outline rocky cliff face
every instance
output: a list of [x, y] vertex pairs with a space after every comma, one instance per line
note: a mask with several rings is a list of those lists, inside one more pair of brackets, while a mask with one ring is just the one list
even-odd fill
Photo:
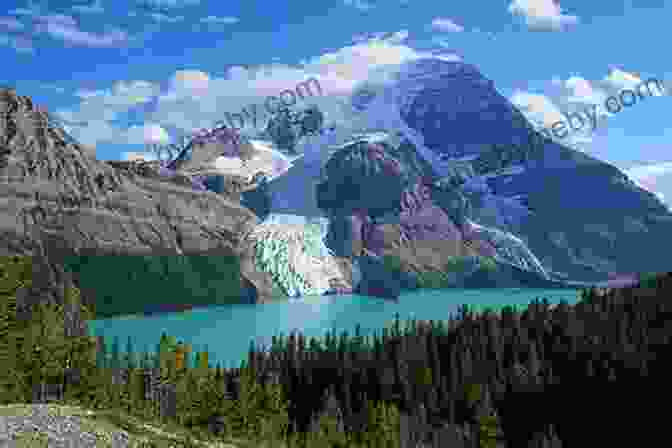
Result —
[[258, 222], [256, 216], [229, 196], [193, 190], [190, 180], [179, 176], [163, 177], [152, 167], [98, 161], [83, 147], [67, 139], [59, 128], [49, 125], [45, 112], [37, 110], [30, 99], [5, 88], [0, 93], [0, 255], [35, 255], [48, 252], [49, 262], [58, 264], [58, 257], [75, 254], [118, 255], [236, 255], [241, 253], [241, 242]]
[[395, 82], [378, 87], [369, 83], [353, 96], [353, 107], [358, 110], [358, 120], [372, 123], [387, 122], [389, 130], [404, 132], [441, 177], [451, 177], [456, 166], [471, 165], [458, 187], [469, 203], [469, 217], [478, 224], [515, 235], [538, 258], [551, 277], [590, 282], [601, 281], [620, 274], [666, 271], [669, 267], [669, 235], [672, 230], [672, 213], [652, 194], [639, 188], [615, 167], [582, 153], [543, 138], [519, 110], [497, 91], [492, 81], [483, 76], [475, 66], [461, 62], [450, 62], [439, 59], [422, 59], [399, 66]]
[[[362, 282], [356, 287], [357, 292], [369, 295], [398, 296], [400, 288], [409, 282], [380, 268], [381, 260], [390, 256], [399, 259], [404, 272], [445, 271], [444, 266], [450, 259], [470, 257], [494, 257], [498, 253], [485, 232], [475, 232], [466, 217], [468, 201], [455, 189], [439, 190], [434, 187], [436, 177], [428, 164], [424, 162], [411, 143], [404, 140], [397, 148], [386, 141], [368, 141], [364, 138], [338, 150], [325, 165], [325, 181], [318, 186], [318, 204], [330, 217], [330, 228], [327, 244], [337, 255], [353, 258], [362, 272]], [[519, 286], [520, 282], [512, 282], [509, 286]], [[498, 282], [499, 286], [508, 286], [505, 282]]]

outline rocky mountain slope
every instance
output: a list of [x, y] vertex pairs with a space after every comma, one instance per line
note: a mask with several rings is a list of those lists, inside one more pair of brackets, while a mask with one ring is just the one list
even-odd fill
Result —
[[[177, 174], [169, 177], [159, 175], [155, 167], [124, 162], [110, 163], [97, 160], [81, 146], [65, 138], [59, 128], [49, 125], [45, 112], [36, 109], [30, 98], [18, 95], [13, 89], [0, 89], [0, 255], [34, 255], [46, 252], [52, 267], [63, 257], [73, 255], [178, 255], [240, 256], [243, 236], [251, 231], [258, 222], [258, 218], [235, 199], [242, 185], [233, 181], [229, 184], [230, 190], [220, 194], [193, 190], [191, 180]], [[249, 284], [240, 273], [238, 287], [249, 288]]]
[[[401, 288], [408, 287], [409, 282], [388, 273], [376, 272], [376, 265], [390, 258], [397, 260], [403, 273], [420, 274], [427, 272], [444, 272], [450, 277], [445, 286], [508, 287], [531, 286], [554, 286], [542, 269], [536, 269], [535, 258], [513, 235], [495, 229], [477, 225], [468, 218], [468, 202], [459, 190], [454, 188], [438, 188], [435, 184], [438, 178], [429, 165], [419, 154], [413, 144], [404, 139], [396, 148], [385, 136], [379, 134], [345, 145], [333, 154], [325, 166], [325, 179], [318, 187], [318, 204], [330, 218], [329, 246], [336, 254], [356, 260], [359, 268], [364, 269], [362, 289], [380, 291], [373, 295], [396, 296]], [[481, 274], [479, 262], [483, 258], [503, 263], [502, 268], [491, 274], [486, 282]], [[531, 272], [526, 276], [511, 271], [510, 266]], [[481, 278], [481, 283], [474, 283], [473, 278]]]
[[382, 127], [404, 134], [437, 174], [467, 199], [470, 221], [515, 235], [540, 262], [551, 277], [593, 282], [640, 272], [659, 272], [669, 269], [670, 233], [672, 229], [672, 214], [653, 194], [638, 187], [617, 168], [587, 155], [543, 138], [517, 109], [473, 65], [436, 58], [417, 60], [397, 67], [391, 81], [384, 84], [364, 83], [352, 98], [353, 117], [361, 126]]

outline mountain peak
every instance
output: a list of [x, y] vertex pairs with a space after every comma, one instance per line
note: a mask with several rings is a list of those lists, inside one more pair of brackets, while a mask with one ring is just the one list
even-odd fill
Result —
[[37, 107], [30, 97], [18, 95], [14, 89], [0, 89], [0, 197], [4, 205], [0, 212], [0, 254], [31, 254], [35, 252], [35, 245], [48, 240], [69, 251], [91, 250], [96, 254], [118, 254], [129, 255], [159, 253], [179, 254], [202, 253], [232, 253], [238, 245], [239, 237], [250, 230], [257, 220], [254, 214], [226, 195], [200, 195], [186, 182], [178, 176], [161, 177], [156, 167], [129, 162], [125, 168], [121, 162], [115, 163], [96, 160], [92, 150], [71, 139], [51, 120], [47, 111]]
[[30, 97], [18, 95], [14, 88], [2, 88], [0, 92], [0, 176], [7, 183], [32, 181], [38, 183], [43, 182], [58, 182], [53, 186], [59, 186], [81, 194], [92, 195], [97, 194], [106, 189], [118, 187], [120, 180], [115, 178], [113, 170], [102, 162], [95, 160], [93, 149], [71, 141], [62, 129], [54, 124], [48, 112], [34, 103]]

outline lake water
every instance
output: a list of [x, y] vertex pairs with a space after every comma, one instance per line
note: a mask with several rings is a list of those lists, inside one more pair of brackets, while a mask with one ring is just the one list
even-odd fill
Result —
[[363, 335], [371, 334], [375, 330], [380, 334], [381, 329], [393, 320], [395, 313], [399, 313], [402, 322], [409, 318], [428, 320], [446, 320], [455, 313], [460, 305], [466, 304], [477, 310], [486, 307], [496, 310], [506, 305], [525, 306], [533, 300], [546, 298], [551, 303], [559, 303], [562, 298], [572, 305], [579, 300], [579, 290], [508, 289], [450, 290], [423, 290], [405, 293], [396, 302], [366, 296], [346, 295], [309, 297], [298, 301], [250, 305], [233, 305], [202, 308], [189, 311], [150, 316], [112, 318], [90, 322], [89, 329], [91, 335], [104, 336], [108, 351], [115, 336], [119, 337], [120, 347], [124, 350], [128, 336], [132, 337], [134, 352], [154, 352], [162, 332], [175, 337], [179, 341], [191, 344], [195, 351], [203, 351], [207, 345], [210, 362], [213, 366], [219, 361], [225, 367], [239, 367], [242, 360], [246, 359], [250, 340], [269, 345], [273, 335], [279, 336], [281, 332], [286, 336], [293, 330], [301, 331], [305, 336], [322, 337], [328, 330], [335, 328], [339, 333], [345, 329], [352, 335], [356, 325], [360, 324]]

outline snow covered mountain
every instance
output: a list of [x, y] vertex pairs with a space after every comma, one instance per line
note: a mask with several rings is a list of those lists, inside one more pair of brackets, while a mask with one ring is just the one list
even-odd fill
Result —
[[623, 173], [613, 166], [541, 137], [520, 111], [496, 90], [492, 81], [487, 79], [473, 65], [436, 58], [415, 60], [397, 67], [384, 79], [363, 83], [351, 99], [352, 121], [360, 128], [384, 128], [407, 137], [440, 177], [454, 178], [457, 168], [469, 164], [473, 169], [463, 180], [462, 188], [472, 207], [472, 220], [479, 225], [510, 233], [520, 239], [551, 275], [575, 280], [600, 281], [616, 274], [664, 270], [669, 268], [667, 254], [672, 247], [668, 236], [672, 228], [672, 214], [653, 194], [638, 187]]
[[[672, 228], [672, 214], [654, 195], [638, 187], [617, 168], [540, 136], [519, 110], [473, 65], [439, 58], [415, 60], [377, 73], [357, 88], [346, 106], [346, 119], [320, 135], [304, 139], [297, 147], [300, 157], [283, 163], [270, 163], [273, 179], [269, 182], [270, 216], [290, 215], [328, 221], [332, 240], [361, 252], [342, 255], [357, 258], [364, 248], [368, 256], [396, 255], [406, 257], [407, 265], [418, 270], [441, 267], [436, 257], [482, 255], [492, 256], [502, 263], [533, 274], [541, 279], [598, 282], [638, 272], [662, 271], [668, 268], [666, 250], [672, 248], [667, 236]], [[343, 213], [345, 189], [354, 181], [350, 169], [363, 170], [361, 190], [349, 192], [349, 204], [360, 202], [360, 208]], [[401, 174], [375, 175], [385, 164], [398, 166], [406, 174], [415, 173], [397, 185], [390, 178]], [[387, 193], [390, 205], [398, 200], [405, 201], [397, 212], [373, 218]], [[333, 165], [337, 154], [347, 154], [342, 174], [332, 168], [330, 181], [326, 168]], [[211, 172], [225, 174], [222, 162], [210, 163]], [[332, 188], [330, 205], [318, 198]], [[426, 254], [411, 257], [401, 254], [405, 249]], [[337, 228], [350, 230], [337, 239], [332, 236]], [[365, 195], [379, 202], [378, 206], [366, 205]], [[389, 238], [410, 242], [406, 249]], [[422, 191], [432, 190], [430, 200]], [[361, 155], [347, 159], [358, 150]], [[315, 192], [320, 183], [324, 191]]]

